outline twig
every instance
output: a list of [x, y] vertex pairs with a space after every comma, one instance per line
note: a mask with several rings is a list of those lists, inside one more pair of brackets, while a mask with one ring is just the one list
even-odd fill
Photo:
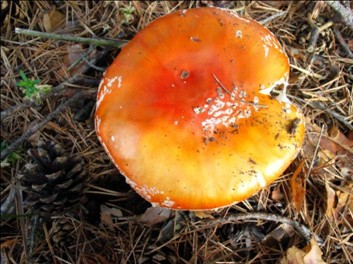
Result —
[[10, 190], [9, 193], [7, 197], [3, 203], [2, 201], [1, 208], [1, 215], [3, 216], [7, 214], [11, 214], [12, 213], [14, 209], [14, 205], [15, 195], [16, 194], [15, 189], [12, 184], [9, 186]]
[[343, 48], [345, 53], [346, 53], [348, 57], [353, 58], [353, 53], [346, 42], [345, 41], [342, 36], [339, 30], [335, 28], [333, 29], [335, 30], [333, 30], [336, 37], [338, 41]]
[[353, 29], [353, 13], [351, 9], [347, 8], [337, 1], [326, 1], [324, 2], [328, 5], [341, 15], [343, 21], [346, 25], [352, 29]]
[[[16, 181], [15, 185], [16, 197], [16, 203], [17, 211], [18, 215], [24, 215], [23, 197], [21, 188], [20, 187], [19, 181]], [[20, 217], [19, 220], [20, 225], [21, 229], [22, 237], [25, 238], [27, 237], [27, 222], [24, 220], [27, 220], [23, 217]], [[23, 239], [23, 251], [26, 259], [28, 259], [29, 254], [28, 250], [28, 246], [27, 239]]]
[[309, 178], [309, 174], [310, 175], [316, 159], [320, 145], [321, 140], [325, 126], [324, 124], [321, 128], [320, 134], [317, 142], [316, 147], [313, 154], [313, 158], [312, 159], [308, 170], [306, 176], [306, 178]]
[[28, 237], [29, 245], [29, 255], [30, 263], [33, 263], [32, 260], [34, 246], [35, 240], [35, 234], [38, 224], [38, 215], [34, 215], [30, 220], [30, 225], [29, 230], [30, 228], [30, 233]]
[[295, 230], [305, 239], [308, 244], [312, 236], [316, 237], [318, 242], [318, 243], [322, 242], [320, 238], [317, 238], [314, 233], [305, 226], [297, 222], [286, 217], [281, 216], [273, 214], [264, 213], [256, 212], [251, 212], [251, 213], [231, 215], [223, 218], [221, 218], [214, 220], [210, 220], [210, 223], [216, 224], [220, 223], [223, 224], [241, 221], [255, 219], [277, 222], [288, 224], [294, 227]]
[[284, 11], [281, 11], [271, 16], [260, 21], [259, 20], [259, 24], [263, 25], [266, 24], [271, 21], [286, 14], [288, 12]]
[[[69, 84], [75, 83], [81, 80], [83, 76], [79, 75], [74, 75], [65, 82], [60, 84], [52, 89], [50, 93], [41, 97], [43, 101], [49, 98], [54, 95], [58, 95], [62, 94], [65, 87]], [[1, 112], [1, 119], [3, 119], [9, 116], [15, 112], [26, 109], [26, 108], [35, 106], [36, 104], [35, 102], [31, 101], [28, 100], [16, 105], [12, 106], [5, 110]], [[105, 48], [105, 50], [98, 52], [96, 56], [91, 60], [89, 64], [85, 65], [85, 67], [82, 71], [82, 74], [86, 72], [91, 66], [93, 64], [98, 60], [104, 56], [106, 55], [109, 50]], [[81, 58], [77, 60], [81, 60], [83, 58]]]
[[105, 68], [97, 66], [91, 62], [84, 56], [81, 57], [84, 62], [86, 63], [92, 68], [98, 71], [103, 72], [106, 70]]
[[16, 140], [9, 146], [5, 149], [6, 150], [1, 151], [1, 161], [5, 158], [11, 153], [22, 143], [29, 137], [44, 126], [44, 125], [52, 119], [58, 114], [63, 111], [71, 104], [81, 97], [82, 97], [83, 93], [82, 92], [78, 92], [73, 96], [65, 102], [59, 106], [52, 112], [45, 117], [42, 121], [31, 127], [20, 137]]
[[20, 34], [28, 35], [37, 37], [50, 39], [66, 41], [70, 41], [79, 43], [90, 44], [98, 46], [109, 46], [116, 47], [120, 48], [126, 44], [126, 42], [121, 41], [109, 40], [105, 39], [89, 38], [73, 36], [74, 35], [63, 34], [49, 33], [31, 30], [19, 28], [15, 28], [15, 33]]
[[[42, 96], [41, 98], [43, 101], [54, 95], [60, 95], [63, 91], [67, 84], [70, 84], [75, 83], [83, 77], [76, 75], [75, 75], [69, 79], [65, 82], [60, 84], [52, 89], [50, 93]], [[9, 116], [18, 111], [23, 110], [27, 108], [32, 107], [36, 105], [36, 102], [28, 100], [22, 103], [12, 106], [5, 110], [1, 112], [1, 119], [3, 119]]]
[[312, 102], [308, 102], [301, 98], [295, 96], [289, 95], [287, 96], [289, 97], [302, 102], [314, 108], [317, 108], [326, 112], [344, 124], [348, 129], [353, 130], [353, 125], [351, 122], [347, 121], [345, 116], [339, 114], [329, 109], [329, 106], [326, 106], [320, 103]]

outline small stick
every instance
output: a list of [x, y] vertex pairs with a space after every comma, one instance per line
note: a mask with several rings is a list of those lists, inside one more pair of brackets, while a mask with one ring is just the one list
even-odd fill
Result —
[[31, 127], [20, 137], [14, 141], [11, 145], [6, 148], [5, 150], [1, 151], [1, 161], [5, 158], [11, 153], [16, 150], [17, 147], [22, 143], [29, 137], [44, 126], [44, 125], [52, 119], [58, 114], [63, 111], [71, 104], [84, 95], [83, 94], [82, 92], [78, 92], [73, 96], [65, 102], [57, 107], [57, 108], [45, 117], [42, 121]]
[[[65, 82], [60, 84], [52, 89], [50, 93], [41, 97], [43, 101], [49, 98], [54, 95], [59, 95], [63, 93], [66, 86], [66, 85], [70, 84], [75, 83], [82, 79], [82, 75], [74, 75]], [[26, 109], [26, 108], [35, 106], [37, 104], [33, 101], [28, 100], [16, 105], [12, 106], [5, 110], [1, 112], [1, 119], [3, 119], [9, 116], [15, 112]], [[83, 69], [82, 74], [84, 73], [90, 68], [91, 64], [93, 64], [98, 60], [106, 55], [109, 51], [108, 49], [104, 49], [103, 51], [97, 53], [97, 54], [94, 59], [93, 58], [90, 62], [89, 60], [90, 64], [86, 65], [84, 71]]]
[[9, 193], [8, 195], [4, 202], [2, 202], [1, 207], [1, 211], [0, 211], [2, 216], [9, 214], [11, 214], [15, 208], [14, 207], [14, 202], [16, 193], [15, 189], [11, 183], [9, 187], [10, 189]]
[[[18, 215], [24, 215], [23, 197], [19, 182], [17, 181], [15, 185], [16, 199], [16, 206], [18, 211]], [[19, 220], [20, 225], [21, 229], [22, 236], [23, 238], [27, 238], [28, 231], [27, 228], [27, 221], [24, 220], [27, 220], [23, 217], [20, 217]], [[27, 239], [24, 239], [22, 240], [23, 244], [23, 250], [25, 258], [28, 258], [29, 256]]]
[[318, 141], [315, 148], [312, 160], [311, 161], [309, 168], [307, 172], [306, 177], [308, 179], [314, 165], [315, 160], [317, 156], [320, 145], [321, 140], [323, 133], [323, 131], [325, 126], [324, 124], [321, 128], [320, 134], [318, 140]]
[[[26, 109], [27, 108], [32, 107], [36, 105], [36, 101], [27, 100], [22, 103], [14, 105], [3, 111], [1, 111], [1, 119], [3, 119], [9, 116], [15, 112]], [[50, 97], [56, 94], [56, 95], [60, 95], [64, 90], [64, 89], [68, 83], [69, 84], [75, 83], [82, 77], [75, 75], [69, 79], [65, 82], [64, 82], [53, 88], [52, 89], [50, 93], [42, 96], [41, 99], [44, 101]]]
[[353, 58], [353, 53], [346, 42], [345, 41], [342, 36], [339, 30], [335, 28], [334, 30], [333, 30], [336, 37], [338, 41], [343, 48], [345, 52], [349, 58]]
[[284, 11], [279, 11], [281, 12], [276, 13], [273, 15], [269, 17], [259, 21], [259, 24], [263, 25], [266, 24], [271, 21], [286, 14], [288, 12]]
[[342, 18], [344, 23], [349, 27], [352, 29], [353, 29], [353, 13], [351, 9], [349, 8], [347, 8], [339, 2], [337, 1], [326, 1], [324, 2], [328, 5], [341, 15]]
[[[35, 231], [37, 230], [38, 222], [38, 215], [34, 215], [30, 220], [30, 224], [31, 223], [29, 228], [30, 230], [29, 234], [27, 240], [28, 238], [29, 246], [28, 244], [29, 250], [29, 259], [32, 260], [34, 246], [35, 244]], [[31, 262], [32, 264], [32, 261]]]
[[277, 222], [288, 224], [294, 227], [295, 230], [305, 239], [307, 243], [309, 243], [312, 236], [315, 236], [317, 239], [318, 243], [323, 242], [320, 238], [316, 237], [315, 234], [305, 226], [297, 222], [286, 217], [281, 216], [273, 214], [264, 213], [256, 212], [252, 212], [250, 213], [245, 213], [227, 216], [228, 217], [221, 218], [214, 220], [210, 220], [210, 223], [215, 224], [221, 223], [222, 224], [248, 220], [255, 219]]
[[298, 97], [290, 95], [287, 96], [296, 100], [300, 101], [314, 108], [317, 108], [326, 112], [344, 124], [348, 129], [353, 130], [353, 126], [351, 122], [347, 121], [347, 117], [346, 117], [335, 112], [329, 109], [330, 106], [324, 106], [323, 104], [319, 103], [311, 102], [307, 102], [304, 100]]
[[78, 37], [72, 35], [64, 34], [49, 33], [31, 30], [19, 28], [15, 28], [15, 33], [20, 34], [28, 35], [37, 37], [50, 39], [66, 41], [70, 41], [79, 43], [90, 44], [98, 46], [109, 46], [116, 47], [120, 48], [126, 44], [126, 42], [113, 40], [101, 39], [92, 38]]

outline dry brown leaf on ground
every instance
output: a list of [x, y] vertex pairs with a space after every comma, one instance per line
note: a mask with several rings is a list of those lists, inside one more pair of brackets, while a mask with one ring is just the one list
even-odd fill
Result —
[[0, 244], [0, 249], [2, 250], [6, 248], [10, 248], [15, 244], [17, 243], [18, 239], [16, 238], [12, 239], [10, 239], [5, 241]]
[[304, 165], [305, 160], [301, 160], [301, 161], [293, 174], [293, 175], [290, 182], [292, 191], [292, 202], [297, 214], [299, 214], [302, 206], [305, 195], [305, 187], [304, 180], [305, 182], [304, 176], [301, 176], [300, 173]]
[[[335, 215], [338, 219], [343, 212], [343, 217], [349, 224], [347, 225], [353, 226], [353, 219], [349, 213], [350, 212], [348, 211], [353, 212], [353, 195], [347, 191], [337, 191], [336, 194], [338, 198], [337, 204], [334, 211]], [[353, 181], [345, 186], [344, 187], [348, 190], [353, 190]], [[349, 210], [343, 210], [347, 208]], [[343, 223], [346, 224], [348, 223]]]
[[85, 71], [87, 66], [87, 62], [85, 61], [91, 60], [97, 55], [97, 51], [95, 50], [92, 51], [88, 53], [86, 49], [84, 48], [82, 44], [71, 44], [66, 46], [66, 52], [67, 52], [63, 57], [63, 62], [65, 67], [62, 67], [59, 72], [60, 76], [64, 78], [72, 77], [72, 76], [81, 74]]
[[337, 127], [334, 126], [328, 130], [328, 137], [323, 137], [320, 143], [321, 148], [329, 151], [333, 154], [337, 154], [338, 152], [342, 153], [346, 152], [351, 154], [352, 156], [353, 152], [353, 140], [352, 140], [348, 138], [342, 133], [340, 131]]
[[172, 213], [172, 210], [166, 208], [162, 208], [157, 206], [153, 207], [150, 207], [146, 210], [144, 214], [141, 215], [138, 219], [139, 222], [143, 224], [151, 227], [152, 226], [159, 223], [164, 222], [171, 217]]
[[276, 186], [272, 192], [271, 193], [271, 200], [272, 198], [275, 202], [279, 202], [285, 197], [282, 191], [279, 186]]
[[325, 181], [326, 195], [326, 211], [325, 213], [329, 218], [334, 216], [336, 211], [335, 208], [336, 197], [336, 193], [329, 185], [328, 180]]
[[[335, 219], [339, 219], [343, 217], [348, 221], [350, 220], [351, 224], [353, 225], [352, 219], [349, 219], [346, 214], [347, 214], [349, 210], [353, 212], [353, 195], [347, 191], [336, 191], [332, 188], [329, 185], [328, 180], [325, 185], [326, 189], [327, 199], [326, 205], [327, 205], [325, 214], [330, 218], [334, 217]], [[342, 185], [341, 187], [347, 190], [353, 190], [353, 182]], [[346, 208], [348, 209], [345, 213], [344, 210]], [[342, 217], [340, 215], [343, 213]]]
[[101, 225], [107, 226], [109, 229], [113, 230], [114, 228], [114, 223], [113, 218], [116, 217], [122, 217], [123, 215], [121, 210], [116, 208], [112, 208], [103, 204], [100, 206], [101, 212]]
[[318, 175], [322, 173], [331, 180], [338, 170], [345, 179], [346, 180], [353, 179], [353, 132], [349, 130], [346, 136], [336, 127], [331, 127], [327, 132], [323, 132], [320, 139], [320, 129], [316, 124], [307, 123], [308, 131], [308, 138], [303, 147], [303, 151], [307, 157], [313, 156], [318, 143], [319, 145], [319, 150], [315, 159], [313, 168], [313, 172]]
[[293, 236], [295, 232], [294, 228], [290, 225], [285, 223], [283, 223], [275, 229], [268, 233], [262, 241], [261, 243], [264, 245], [278, 248], [288, 244], [288, 242]]
[[292, 247], [287, 250], [286, 254], [282, 260], [281, 259], [281, 264], [326, 264], [326, 263], [322, 258], [322, 252], [318, 245], [316, 240], [313, 237], [310, 241], [310, 245], [309, 245], [303, 249], [300, 249], [295, 246]]
[[57, 30], [61, 28], [65, 25], [65, 21], [66, 17], [64, 14], [59, 11], [57, 11], [55, 6], [52, 6], [50, 10], [44, 14], [42, 20], [43, 26], [46, 32], [51, 32]]
[[208, 211], [195, 211], [193, 212], [196, 218], [197, 217], [201, 219], [212, 219], [215, 217], [211, 214], [215, 212], [214, 210], [210, 210]]

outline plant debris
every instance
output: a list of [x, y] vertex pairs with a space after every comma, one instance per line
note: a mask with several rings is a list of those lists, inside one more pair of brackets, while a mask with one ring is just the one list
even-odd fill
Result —
[[[285, 263], [353, 263], [353, 101], [352, 14], [349, 1], [194, 1], [1, 1], [1, 176], [1, 236], [0, 240], [1, 260], [5, 263]], [[289, 57], [291, 66], [288, 95], [305, 113], [307, 131], [303, 150], [279, 180], [250, 198], [235, 205], [205, 214], [183, 211], [166, 211], [152, 207], [132, 190], [113, 165], [96, 137], [93, 121], [94, 104], [99, 82], [105, 69], [119, 52], [122, 45], [153, 20], [170, 12], [203, 6], [213, 6], [235, 10], [238, 14], [259, 21], [277, 36]], [[31, 159], [27, 152], [38, 138], [60, 144], [67, 156], [78, 155], [82, 158], [89, 184], [82, 190], [84, 197], [76, 211], [66, 210], [59, 215], [43, 216], [26, 207], [27, 193], [21, 188], [19, 176]], [[47, 34], [45, 38], [16, 33], [15, 28], [26, 29]], [[40, 94], [40, 103], [26, 99], [32, 92]], [[51, 87], [47, 94], [40, 93], [38, 85]], [[92, 40], [104, 40], [106, 45], [98, 45]], [[72, 38], [58, 38], [65, 35]]]

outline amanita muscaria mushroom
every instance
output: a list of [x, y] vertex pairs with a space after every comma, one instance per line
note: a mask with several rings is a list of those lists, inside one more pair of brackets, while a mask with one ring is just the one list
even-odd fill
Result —
[[[240, 17], [234, 11], [212, 8], [198, 8], [172, 13], [155, 20], [137, 34], [121, 51], [104, 75], [99, 88], [95, 121], [98, 137], [112, 160], [130, 184], [140, 195], [153, 204], [168, 208], [196, 210], [217, 208], [233, 204], [248, 198], [278, 178], [295, 158], [301, 147], [304, 135], [304, 121], [302, 113], [287, 98], [285, 93], [289, 72], [288, 59], [274, 35], [255, 21]], [[271, 95], [271, 90], [277, 87], [280, 95]]]

